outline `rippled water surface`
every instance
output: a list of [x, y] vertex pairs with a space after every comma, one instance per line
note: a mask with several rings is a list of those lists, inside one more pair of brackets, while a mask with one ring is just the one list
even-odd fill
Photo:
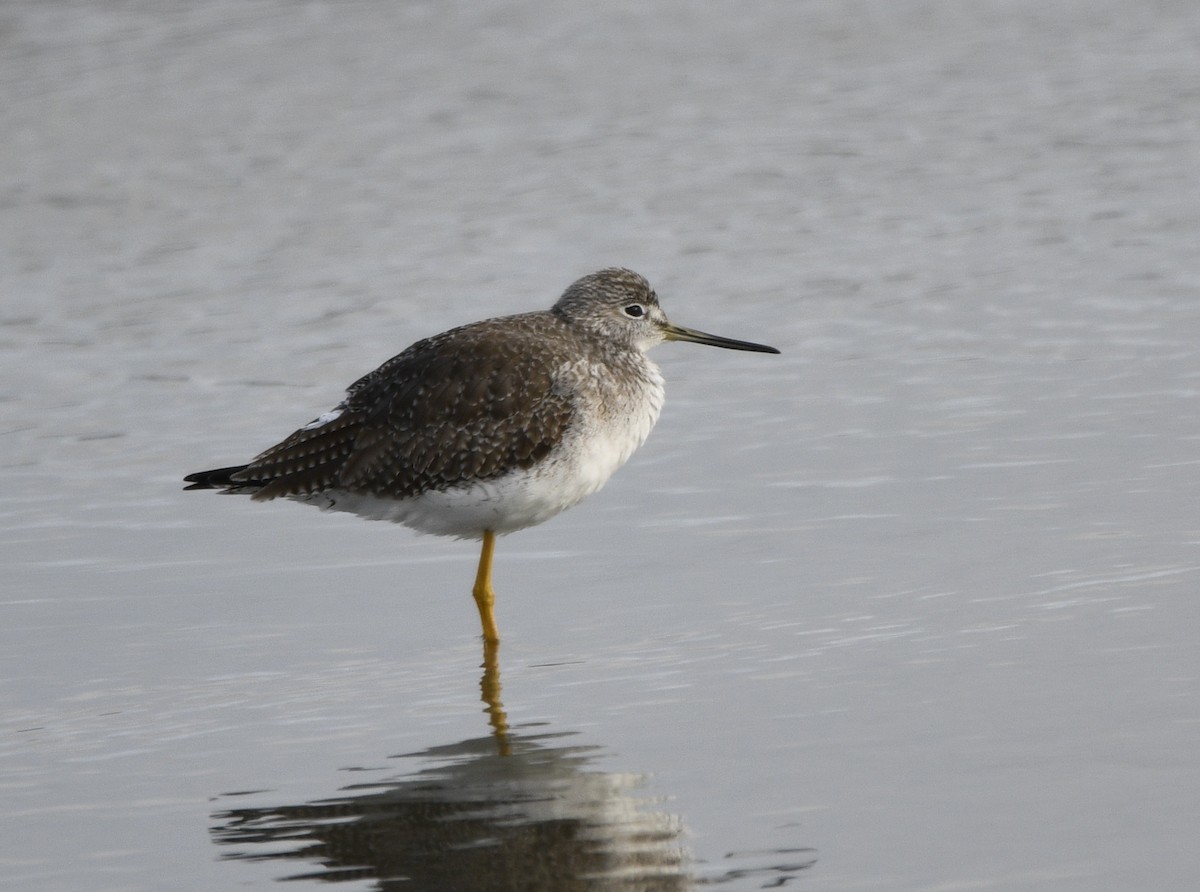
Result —
[[[346, 889], [1192, 889], [1200, 867], [1200, 598], [1200, 156], [1195, 64], [1200, 8], [1190, 3], [862, 0], [709, 5], [682, 3], [13, 3], [0, 10], [2, 291], [0, 322], [0, 873], [19, 890], [262, 889], [339, 880]], [[658, 349], [669, 400], [651, 440], [599, 495], [546, 525], [500, 540], [495, 570], [502, 650], [483, 655], [470, 596], [477, 546], [298, 507], [180, 491], [183, 473], [247, 458], [339, 401], [343, 386], [419, 337], [480, 317], [547, 307], [576, 275], [617, 263], [647, 274], [676, 323], [779, 346], [778, 358], [671, 343]]]

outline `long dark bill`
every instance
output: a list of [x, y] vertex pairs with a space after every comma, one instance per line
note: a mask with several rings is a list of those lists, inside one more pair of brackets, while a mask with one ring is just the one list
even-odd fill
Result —
[[731, 339], [672, 324], [666, 324], [662, 330], [666, 339], [672, 341], [684, 341], [714, 346], [734, 350], [775, 354], [780, 354], [779, 350], [773, 347], [749, 342]]

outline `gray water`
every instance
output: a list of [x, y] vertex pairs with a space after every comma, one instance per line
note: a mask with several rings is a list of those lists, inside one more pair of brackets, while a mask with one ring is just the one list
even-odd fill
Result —
[[[1200, 518], [1200, 150], [1200, 6], [1190, 2], [839, 0], [691, 3], [9, 2], [0, 9], [0, 243], [4, 251], [0, 308], [0, 877], [19, 890], [268, 889], [283, 877], [356, 889], [1192, 889], [1200, 868]], [[575, 276], [618, 263], [649, 276], [674, 322], [779, 346], [779, 358], [668, 344], [654, 352], [668, 380], [668, 405], [650, 441], [600, 494], [546, 525], [500, 540], [495, 577], [503, 648], [485, 672], [470, 588], [476, 546], [299, 507], [180, 491], [183, 473], [247, 458], [339, 401], [344, 386], [417, 338], [483, 316], [547, 307]]]

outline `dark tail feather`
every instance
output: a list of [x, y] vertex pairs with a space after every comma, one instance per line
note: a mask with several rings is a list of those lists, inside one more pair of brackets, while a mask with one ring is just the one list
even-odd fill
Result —
[[232, 475], [245, 469], [248, 465], [241, 465], [209, 470], [190, 474], [185, 477], [183, 481], [191, 484], [183, 489], [188, 490], [215, 489], [233, 487], [244, 485], [232, 481]]

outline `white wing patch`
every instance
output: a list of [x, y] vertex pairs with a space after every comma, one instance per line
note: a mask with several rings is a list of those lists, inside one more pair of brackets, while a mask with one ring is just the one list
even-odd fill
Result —
[[324, 413], [317, 418], [300, 428], [300, 430], [313, 430], [325, 426], [338, 418], [344, 413], [345, 405], [340, 405], [334, 409]]

